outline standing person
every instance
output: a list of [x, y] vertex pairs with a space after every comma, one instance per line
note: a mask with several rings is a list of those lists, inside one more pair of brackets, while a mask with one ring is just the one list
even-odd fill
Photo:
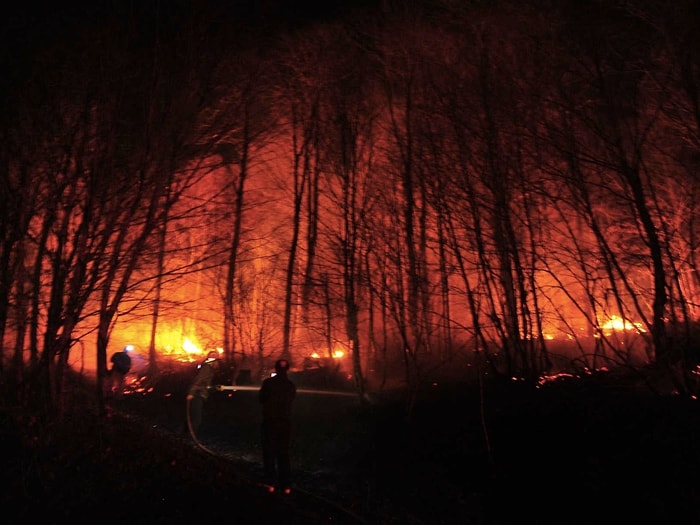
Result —
[[198, 370], [196, 375], [188, 391], [187, 398], [188, 408], [187, 406], [188, 424], [189, 430], [195, 436], [201, 424], [204, 405], [208, 397], [216, 371], [215, 365], [219, 359], [219, 355], [217, 351], [210, 351], [207, 355], [204, 361], [197, 366]]
[[131, 359], [128, 353], [133, 350], [133, 346], [127, 344], [122, 351], [116, 352], [111, 356], [111, 362], [112, 366], [109, 375], [109, 389], [108, 393], [110, 398], [121, 398], [123, 395], [126, 377], [131, 368]]
[[286, 495], [291, 492], [290, 477], [291, 473], [289, 447], [291, 436], [291, 416], [292, 404], [296, 394], [296, 386], [288, 377], [289, 361], [281, 359], [275, 362], [275, 374], [264, 380], [259, 391], [259, 400], [262, 405], [262, 445], [264, 469], [267, 487], [271, 493], [280, 488]]

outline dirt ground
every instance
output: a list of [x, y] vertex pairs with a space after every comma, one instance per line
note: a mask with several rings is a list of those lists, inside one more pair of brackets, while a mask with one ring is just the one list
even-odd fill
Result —
[[62, 427], [22, 427], [8, 410], [2, 416], [3, 471], [11, 486], [3, 492], [3, 506], [22, 519], [49, 515], [49, 523], [100, 515], [102, 521], [141, 523], [188, 523], [224, 519], [237, 523], [289, 523], [448, 524], [580, 524], [634, 522], [677, 524], [700, 524], [700, 485], [697, 474], [700, 463], [700, 420], [697, 402], [675, 396], [657, 397], [617, 385], [576, 379], [538, 387], [509, 381], [493, 381], [480, 388], [467, 384], [428, 385], [409, 419], [401, 392], [374, 394], [365, 407], [353, 396], [308, 393], [300, 395], [295, 403], [293, 452], [294, 490], [291, 497], [271, 496], [260, 488], [259, 410], [255, 388], [213, 393], [205, 408], [204, 422], [195, 440], [183, 430], [186, 419], [185, 382], [174, 375], [143, 391], [136, 389], [119, 402], [111, 419], [76, 410]]

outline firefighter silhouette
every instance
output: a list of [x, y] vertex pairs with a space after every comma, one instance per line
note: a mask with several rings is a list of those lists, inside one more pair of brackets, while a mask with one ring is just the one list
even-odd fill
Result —
[[204, 406], [209, 396], [216, 370], [215, 366], [219, 359], [219, 354], [215, 351], [210, 351], [207, 355], [204, 361], [199, 364], [195, 377], [189, 388], [187, 396], [188, 410], [188, 424], [190, 432], [195, 435], [201, 426]]
[[111, 357], [111, 369], [109, 373], [107, 395], [111, 398], [121, 398], [124, 392], [126, 377], [131, 368], [131, 358], [128, 353], [134, 349], [131, 345], [127, 345], [120, 351], [114, 353]]
[[296, 395], [296, 385], [288, 378], [289, 362], [281, 358], [275, 364], [275, 374], [264, 380], [259, 391], [259, 400], [262, 406], [262, 424], [261, 428], [262, 438], [263, 463], [265, 474], [265, 483], [269, 491], [273, 492], [278, 489], [289, 495], [291, 491], [291, 473], [289, 448], [291, 436], [291, 413], [293, 401]]

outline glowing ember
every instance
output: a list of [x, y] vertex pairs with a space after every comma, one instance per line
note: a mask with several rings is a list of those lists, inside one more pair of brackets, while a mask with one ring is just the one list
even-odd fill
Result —
[[[346, 356], [344, 350], [336, 348], [331, 353], [332, 360], [333, 359], [341, 359]], [[317, 351], [313, 351], [310, 355], [309, 357], [312, 359], [321, 359], [320, 355]]]
[[199, 355], [203, 353], [202, 349], [193, 343], [190, 339], [186, 337], [183, 342], [182, 346], [185, 352], [190, 355], [195, 354]]
[[614, 332], [623, 331], [635, 331], [641, 333], [646, 331], [640, 323], [633, 323], [625, 319], [623, 319], [618, 316], [613, 315], [607, 322], [601, 325], [602, 331], [607, 335], [608, 335]]

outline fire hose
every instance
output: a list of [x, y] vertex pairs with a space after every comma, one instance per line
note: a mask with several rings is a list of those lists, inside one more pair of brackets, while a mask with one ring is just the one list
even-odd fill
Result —
[[[324, 390], [320, 389], [306, 389], [300, 388], [295, 391], [299, 394], [314, 394], [335, 396], [348, 397], [357, 397], [358, 393], [349, 391]], [[253, 391], [253, 390], [257, 391], [260, 387], [231, 385], [214, 385], [212, 388], [218, 391]]]
[[[191, 417], [191, 397], [188, 393], [186, 403], [186, 417], [189, 434], [198, 448], [211, 455], [225, 460], [230, 461], [228, 457], [221, 455], [205, 446], [199, 439], [196, 434]], [[342, 506], [337, 503], [317, 494], [314, 494], [295, 486], [295, 491], [317, 500], [321, 501], [328, 505], [333, 507], [356, 520], [359, 523], [367, 525], [367, 521], [350, 510]], [[240, 387], [221, 385], [213, 385], [208, 389], [220, 391], [243, 389]], [[254, 485], [269, 489], [269, 486], [254, 480], [246, 476], [245, 481]], [[242, 388], [248, 390], [258, 389], [254, 387]], [[315, 390], [308, 393], [317, 393]]]
[[215, 456], [219, 456], [217, 454], [205, 446], [198, 438], [195, 431], [192, 423], [191, 414], [191, 404], [192, 398], [188, 393], [186, 404], [186, 419], [189, 432], [191, 437], [196, 445], [201, 449], [209, 454]]
[[[191, 411], [191, 403], [192, 399], [188, 393], [186, 404], [186, 420], [189, 433], [195, 444], [201, 449], [211, 455], [218, 456], [218, 454], [206, 447], [199, 439], [192, 424]], [[228, 385], [219, 385], [221, 384], [208, 387], [209, 390], [224, 391], [249, 390], [258, 390], [258, 387], [247, 387]], [[298, 393], [307, 394], [312, 393], [319, 394], [343, 396], [355, 396], [356, 394], [349, 392], [325, 391], [302, 389], [297, 389]]]

